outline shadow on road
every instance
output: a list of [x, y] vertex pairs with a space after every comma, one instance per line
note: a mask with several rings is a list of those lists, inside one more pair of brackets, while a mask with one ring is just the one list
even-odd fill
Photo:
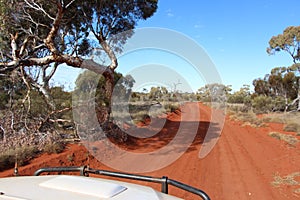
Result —
[[[129, 136], [128, 140], [125, 146], [122, 146], [122, 148], [126, 148], [126, 150], [142, 152], [150, 152], [164, 147], [169, 144], [171, 144], [174, 146], [173, 151], [180, 151], [184, 149], [188, 152], [197, 150], [197, 146], [202, 145], [206, 136], [206, 143], [213, 139], [219, 137], [220, 128], [219, 128], [217, 123], [210, 122], [204, 121], [173, 121], [168, 119], [164, 119], [156, 118], [149, 126], [143, 127], [132, 127], [128, 130], [128, 133], [134, 131], [135, 135], [139, 134], [140, 138], [132, 136]], [[165, 122], [164, 126], [158, 130], [155, 128], [155, 124], [162, 123], [158, 120], [164, 120]], [[150, 137], [144, 137], [148, 135], [153, 135]]]

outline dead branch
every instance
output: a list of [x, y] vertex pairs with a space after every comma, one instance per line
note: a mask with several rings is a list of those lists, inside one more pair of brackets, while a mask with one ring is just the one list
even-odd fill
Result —
[[61, 123], [66, 122], [71, 123], [72, 121], [71, 120], [61, 119], [48, 119], [49, 122], [56, 123]]
[[50, 118], [52, 115], [64, 112], [66, 112], [72, 109], [71, 107], [67, 107], [69, 108], [65, 108], [60, 110], [56, 110], [51, 112], [42, 120], [37, 128], [37, 130], [40, 130], [47, 121], [50, 121], [51, 123]]

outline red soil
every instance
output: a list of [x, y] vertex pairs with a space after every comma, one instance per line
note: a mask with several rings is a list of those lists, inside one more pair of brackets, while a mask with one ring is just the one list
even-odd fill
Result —
[[[300, 183], [297, 185], [280, 185], [278, 188], [272, 185], [275, 175], [286, 176], [295, 172], [300, 172], [300, 145], [291, 146], [284, 142], [268, 136], [269, 132], [274, 131], [285, 133], [281, 124], [268, 124], [268, 126], [261, 128], [255, 128], [248, 126], [242, 126], [240, 122], [236, 122], [230, 121], [227, 117], [223, 128], [221, 136], [213, 150], [205, 157], [200, 159], [198, 155], [205, 135], [211, 122], [211, 109], [199, 103], [200, 107], [200, 117], [198, 117], [199, 126], [197, 134], [192, 144], [180, 158], [165, 168], [149, 173], [142, 174], [159, 177], [166, 176], [204, 190], [212, 199], [233, 200], [256, 199], [273, 200], [300, 199], [300, 194], [295, 191], [300, 188]], [[85, 147], [79, 144], [70, 144], [65, 151], [59, 154], [51, 155], [45, 154], [33, 160], [27, 165], [19, 168], [20, 175], [31, 175], [39, 168], [49, 166], [77, 166], [88, 165], [93, 168], [113, 170], [101, 163], [91, 156], [89, 156]], [[159, 148], [168, 143], [174, 136], [181, 120], [182, 112], [189, 113], [188, 111], [195, 108], [196, 103], [188, 103], [183, 108], [181, 113], [174, 113], [170, 114], [162, 131], [156, 135], [149, 138], [135, 140], [133, 145], [127, 145], [128, 151], [143, 152], [149, 152]], [[194, 195], [184, 192], [170, 186], [169, 193], [187, 199], [198, 199]], [[0, 173], [0, 177], [11, 176], [14, 170], [8, 170]], [[145, 184], [159, 190], [161, 186], [150, 183], [135, 182], [141, 184]], [[146, 131], [149, 127], [140, 127], [141, 131]], [[190, 116], [192, 122], [196, 116]], [[300, 182], [299, 177], [295, 177], [296, 181]], [[167, 136], [168, 140], [163, 139]]]

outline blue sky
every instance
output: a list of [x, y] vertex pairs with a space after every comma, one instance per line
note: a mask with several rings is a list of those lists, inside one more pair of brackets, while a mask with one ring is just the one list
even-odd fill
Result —
[[140, 23], [138, 27], [162, 27], [178, 31], [190, 37], [203, 47], [211, 58], [220, 74], [224, 84], [228, 85], [232, 85], [235, 90], [239, 89], [244, 84], [251, 84], [255, 78], [262, 77], [272, 69], [277, 66], [286, 66], [290, 65], [292, 61], [288, 55], [281, 53], [271, 56], [266, 53], [268, 42], [272, 36], [282, 33], [285, 28], [292, 25], [296, 26], [300, 25], [299, 14], [300, 0], [288, 0], [284, 1], [278, 0], [212, 0], [188, 0], [184, 1], [166, 0], [160, 0], [157, 12], [153, 17]]
[[[272, 36], [282, 33], [285, 28], [292, 25], [296, 26], [300, 25], [299, 14], [300, 0], [287, 0], [283, 1], [275, 0], [205, 0], [188, 0], [184, 1], [170, 0], [159, 0], [158, 10], [152, 18], [139, 22], [137, 28], [154, 27], [166, 28], [183, 34], [195, 41], [206, 51], [215, 65], [224, 85], [232, 85], [233, 90], [237, 90], [245, 84], [252, 85], [252, 81], [256, 78], [262, 77], [273, 68], [279, 66], [288, 66], [292, 64], [291, 58], [284, 53], [279, 53], [270, 57], [266, 52], [268, 42]], [[125, 59], [120, 58], [120, 64], [117, 71], [125, 74], [131, 70], [127, 66], [133, 66], [135, 61], [129, 57]], [[175, 69], [185, 77], [189, 79], [189, 70], [180, 69], [181, 66], [175, 66], [176, 62], [170, 62], [169, 65]], [[195, 81], [191, 83], [194, 90], [203, 86], [201, 82]], [[153, 53], [152, 59], [154, 60], [161, 57], [157, 53]], [[64, 84], [63, 78], [56, 79]], [[164, 59], [168, 59], [167, 55]]]

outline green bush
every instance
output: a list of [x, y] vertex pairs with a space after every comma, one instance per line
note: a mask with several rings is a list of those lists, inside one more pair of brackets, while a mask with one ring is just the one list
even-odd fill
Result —
[[252, 106], [254, 110], [255, 113], [266, 113], [272, 111], [272, 98], [267, 96], [265, 96], [259, 95], [261, 96], [254, 97], [252, 100]]
[[178, 107], [180, 107], [178, 103], [168, 103], [164, 105], [164, 107], [167, 113], [168, 112], [174, 112], [180, 108]]
[[286, 103], [284, 98], [279, 96], [276, 97], [276, 98], [272, 100], [272, 107], [273, 105], [272, 111], [284, 111], [285, 109]]

